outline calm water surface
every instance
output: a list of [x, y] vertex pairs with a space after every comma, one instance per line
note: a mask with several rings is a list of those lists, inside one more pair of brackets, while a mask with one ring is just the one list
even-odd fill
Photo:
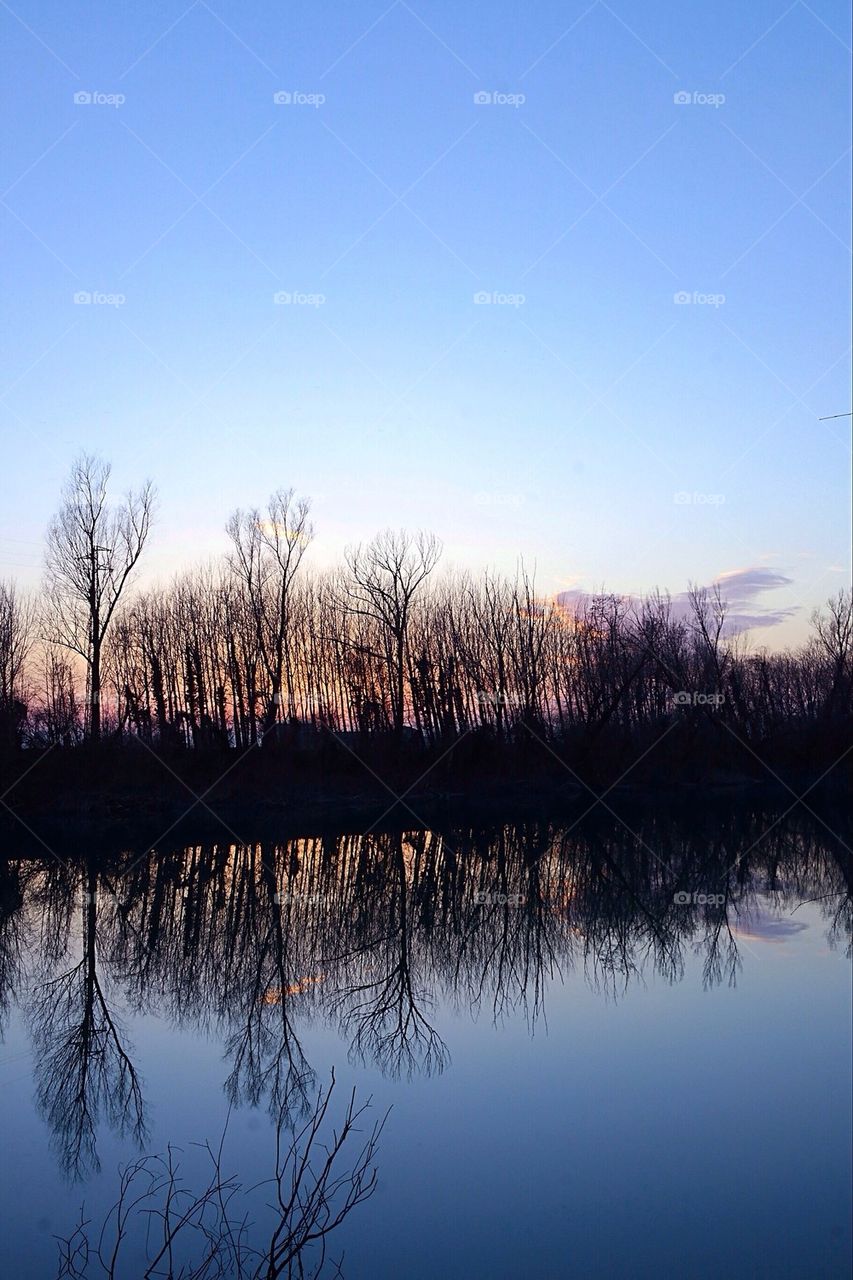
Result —
[[[81, 1213], [98, 1225], [117, 1197], [120, 1165], [175, 1145], [190, 1185], [205, 1175], [204, 1141], [218, 1145], [227, 1119], [224, 1164], [246, 1187], [271, 1177], [279, 1108], [297, 1119], [336, 1070], [329, 1117], [338, 1121], [352, 1087], [372, 1103], [366, 1128], [391, 1108], [377, 1154], [378, 1189], [329, 1240], [349, 1279], [503, 1277], [846, 1277], [851, 1257], [850, 833], [799, 812], [784, 817], [751, 812], [684, 822], [657, 816], [603, 824], [313, 836], [279, 843], [198, 845], [37, 859], [13, 856], [0, 871], [0, 977], [4, 1034], [0, 1057], [3, 1125], [1, 1275], [36, 1280], [57, 1275], [57, 1236], [70, 1236]], [[132, 1238], [123, 1277], [143, 1274]], [[252, 1230], [268, 1229], [261, 1193]]]

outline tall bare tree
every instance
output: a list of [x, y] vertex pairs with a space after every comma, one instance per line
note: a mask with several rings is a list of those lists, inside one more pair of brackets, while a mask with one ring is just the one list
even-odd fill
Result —
[[89, 734], [96, 741], [101, 733], [101, 668], [104, 643], [119, 600], [140, 557], [149, 534], [156, 494], [150, 480], [137, 492], [129, 491], [119, 504], [109, 506], [107, 489], [111, 471], [110, 463], [84, 452], [75, 460], [70, 477], [63, 490], [61, 506], [48, 528], [46, 553], [47, 637], [82, 656], [88, 667]]
[[413, 534], [388, 529], [378, 535], [365, 547], [359, 546], [346, 550], [346, 562], [349, 573], [344, 586], [348, 609], [379, 624], [384, 633], [388, 660], [393, 679], [393, 712], [395, 735], [402, 738], [405, 709], [405, 680], [408, 634], [412, 604], [417, 592], [435, 567], [441, 555], [442, 545], [434, 535], [423, 533]]
[[267, 703], [261, 725], [262, 738], [272, 729], [282, 697], [283, 684], [287, 683], [289, 712], [293, 711], [293, 693], [288, 648], [293, 582], [304, 554], [313, 536], [313, 527], [309, 519], [310, 502], [296, 498], [293, 489], [277, 491], [270, 496], [265, 515], [256, 508], [248, 511], [237, 510], [228, 521], [226, 530], [233, 544], [232, 565], [245, 590], [253, 616], [258, 647], [269, 684]]
[[820, 648], [828, 663], [831, 674], [831, 684], [826, 694], [825, 713], [831, 716], [840, 706], [849, 711], [851, 678], [851, 661], [853, 657], [853, 593], [849, 588], [828, 599], [824, 610], [814, 610], [811, 620]]

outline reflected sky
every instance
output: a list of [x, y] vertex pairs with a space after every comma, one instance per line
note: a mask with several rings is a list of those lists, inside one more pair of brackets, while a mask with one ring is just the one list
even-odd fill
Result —
[[[228, 1115], [228, 1162], [249, 1183], [268, 1176], [275, 1105], [299, 1108], [334, 1065], [342, 1090], [372, 1096], [376, 1116], [393, 1107], [380, 1145], [378, 1192], [346, 1221], [333, 1245], [350, 1280], [402, 1276], [846, 1276], [850, 1257], [849, 867], [842, 842], [804, 819], [788, 818], [734, 866], [731, 850], [750, 848], [763, 818], [745, 815], [709, 825], [649, 819], [630, 835], [616, 824], [564, 831], [549, 826], [325, 837], [279, 844], [163, 850], [140, 861], [127, 851], [68, 867], [19, 861], [4, 869], [1, 959], [9, 1021], [0, 1059], [6, 1142], [0, 1270], [26, 1278], [54, 1275], [55, 1235], [72, 1230], [82, 1201], [96, 1222], [114, 1200], [117, 1166], [139, 1151], [181, 1145], [191, 1174], [199, 1157], [191, 1143], [219, 1137]], [[68, 1100], [71, 1050], [87, 1017], [99, 1027], [86, 1069], [93, 1123], [90, 1145]], [[140, 1096], [120, 1066], [123, 1053], [132, 1064]]]

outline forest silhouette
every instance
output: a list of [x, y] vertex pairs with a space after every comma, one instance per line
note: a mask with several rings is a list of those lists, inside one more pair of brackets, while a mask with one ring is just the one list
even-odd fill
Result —
[[[541, 596], [523, 563], [514, 576], [440, 571], [441, 543], [430, 534], [385, 530], [368, 543], [347, 549], [342, 566], [320, 572], [304, 563], [313, 535], [309, 503], [289, 490], [275, 491], [264, 508], [236, 511], [225, 521], [231, 549], [221, 560], [178, 574], [169, 585], [139, 589], [134, 581], [156, 515], [156, 491], [149, 482], [118, 500], [110, 495], [110, 467], [95, 456], [78, 457], [47, 533], [43, 590], [27, 596], [12, 582], [0, 583], [0, 754], [6, 803], [36, 809], [91, 794], [166, 793], [176, 779], [211, 788], [233, 771], [230, 786], [269, 792], [272, 783], [306, 791], [338, 777], [341, 791], [432, 787], [439, 792], [524, 781], [565, 789], [618, 782], [720, 784], [752, 780], [850, 787], [853, 738], [853, 605], [850, 591], [842, 591], [812, 616], [810, 638], [799, 649], [775, 653], [751, 647], [733, 624], [721, 589], [691, 588], [684, 602], [657, 591], [639, 601], [605, 593], [573, 603]], [[72, 749], [85, 748], [85, 763], [69, 764]]]

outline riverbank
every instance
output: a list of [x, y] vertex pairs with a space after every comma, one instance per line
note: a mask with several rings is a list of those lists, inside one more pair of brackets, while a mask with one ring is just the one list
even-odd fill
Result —
[[727, 808], [748, 804], [784, 809], [804, 798], [808, 807], [844, 805], [853, 791], [853, 780], [846, 760], [836, 767], [781, 764], [766, 767], [748, 754], [743, 768], [669, 758], [654, 769], [648, 755], [636, 762], [600, 757], [593, 762], [568, 761], [542, 743], [535, 752], [507, 750], [488, 759], [454, 759], [454, 752], [367, 751], [326, 762], [291, 759], [277, 753], [185, 753], [163, 756], [137, 744], [119, 751], [81, 747], [22, 753], [0, 765], [0, 835], [4, 851], [79, 841], [132, 842], [133, 848], [196, 838], [245, 840], [323, 830], [358, 831], [440, 826], [457, 822], [492, 823], [546, 818], [579, 821], [589, 812], [629, 814], [636, 809], [688, 810], [700, 806]]

